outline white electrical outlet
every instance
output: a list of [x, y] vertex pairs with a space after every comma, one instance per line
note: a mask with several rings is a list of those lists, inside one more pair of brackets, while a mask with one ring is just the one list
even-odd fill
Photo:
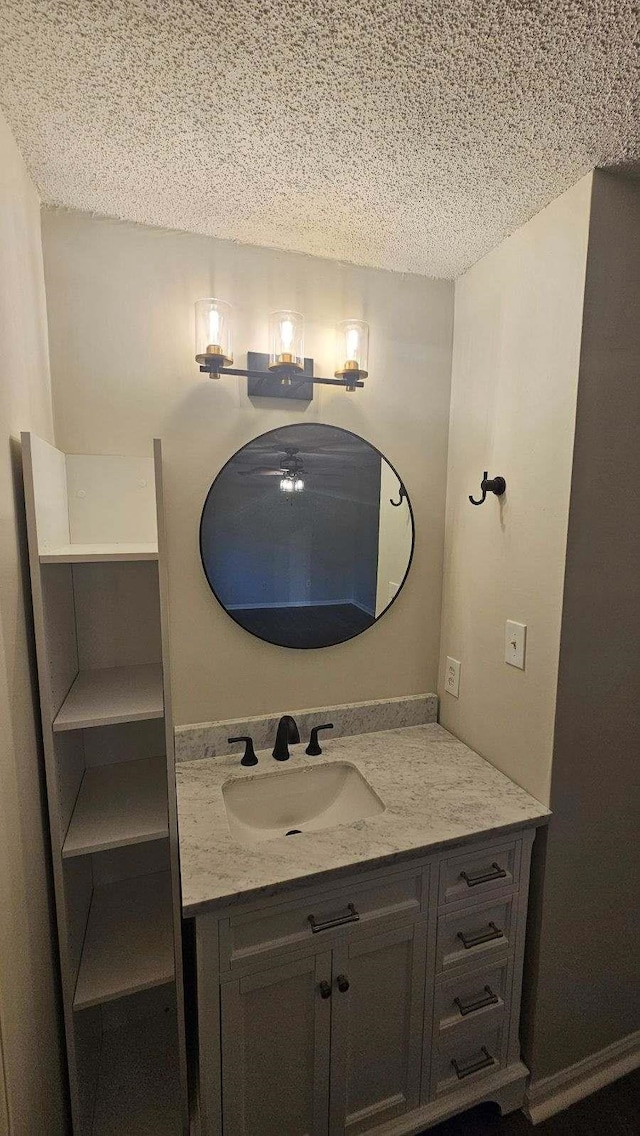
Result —
[[446, 691], [456, 698], [459, 698], [460, 673], [461, 669], [461, 662], [448, 656], [446, 662], [445, 687]]
[[507, 621], [505, 628], [505, 662], [514, 667], [524, 670], [525, 666], [526, 634], [527, 629], [526, 625], [512, 621]]

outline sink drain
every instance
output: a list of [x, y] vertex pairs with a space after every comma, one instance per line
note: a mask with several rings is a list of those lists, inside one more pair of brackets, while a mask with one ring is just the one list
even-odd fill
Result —
[[301, 833], [303, 831], [294, 827], [293, 829], [289, 830], [284, 835], [288, 836]]

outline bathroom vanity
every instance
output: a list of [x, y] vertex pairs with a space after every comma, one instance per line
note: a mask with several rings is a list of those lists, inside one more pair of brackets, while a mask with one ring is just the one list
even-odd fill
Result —
[[[407, 1136], [484, 1100], [496, 1101], [505, 1112], [521, 1106], [528, 1072], [521, 1060], [518, 1033], [530, 858], [536, 827], [547, 820], [548, 810], [435, 723], [327, 741], [322, 757], [307, 757], [301, 747], [284, 766], [261, 753], [256, 768], [242, 769], [238, 755], [181, 762], [177, 774], [184, 917], [193, 920], [197, 1006], [196, 1130], [204, 1136], [338, 1136], [344, 1133]], [[269, 800], [294, 799], [307, 780], [309, 802], [320, 792], [319, 771], [353, 782], [349, 769], [361, 776], [377, 802], [359, 797], [360, 818], [313, 830], [313, 816], [289, 837], [269, 827]], [[262, 828], [251, 807], [261, 792], [266, 807]]]

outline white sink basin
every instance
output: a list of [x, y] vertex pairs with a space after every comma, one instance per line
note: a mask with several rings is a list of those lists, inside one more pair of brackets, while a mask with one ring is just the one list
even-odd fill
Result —
[[345, 761], [230, 780], [221, 787], [231, 834], [241, 842], [252, 844], [285, 836], [295, 829], [305, 833], [352, 822], [384, 811], [385, 806], [356, 767]]

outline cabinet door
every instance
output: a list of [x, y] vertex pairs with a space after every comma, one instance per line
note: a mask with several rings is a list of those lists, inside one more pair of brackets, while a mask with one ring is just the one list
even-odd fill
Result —
[[326, 952], [223, 984], [221, 989], [222, 1007], [223, 1132], [228, 1136], [326, 1136], [328, 1128], [328, 1101], [331, 998], [321, 996], [320, 983], [331, 983], [331, 953]]
[[363, 1131], [419, 1106], [426, 952], [426, 923], [420, 923], [386, 933], [359, 938], [334, 951], [333, 971], [330, 1136]]

